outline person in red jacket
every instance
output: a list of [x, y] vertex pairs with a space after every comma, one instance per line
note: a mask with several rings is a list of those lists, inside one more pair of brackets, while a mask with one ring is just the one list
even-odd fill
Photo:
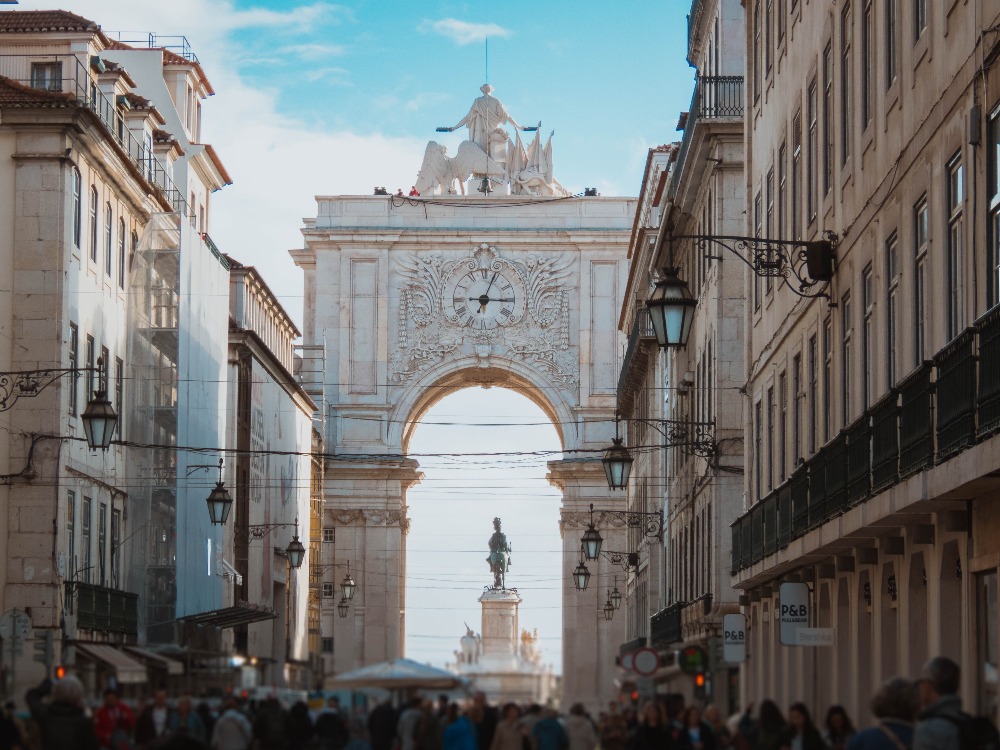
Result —
[[127, 705], [120, 701], [117, 692], [110, 688], [104, 691], [104, 704], [94, 713], [95, 731], [101, 747], [110, 750], [122, 750], [131, 746], [132, 733], [135, 725], [135, 715]]

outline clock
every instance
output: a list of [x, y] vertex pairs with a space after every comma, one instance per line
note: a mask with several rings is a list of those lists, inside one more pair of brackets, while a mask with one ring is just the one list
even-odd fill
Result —
[[450, 276], [445, 288], [443, 303], [445, 315], [452, 323], [476, 330], [486, 331], [509, 325], [520, 320], [524, 314], [526, 293], [520, 277], [515, 270], [502, 261], [495, 261], [484, 268], [474, 263], [460, 263]]

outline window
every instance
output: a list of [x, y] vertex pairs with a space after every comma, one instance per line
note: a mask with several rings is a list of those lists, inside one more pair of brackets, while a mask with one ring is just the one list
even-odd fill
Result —
[[326, 654], [330, 654], [334, 653], [334, 637], [321, 637], [321, 651]]
[[120, 289], [125, 289], [126, 250], [127, 236], [125, 222], [124, 218], [120, 218], [118, 225], [119, 232], [118, 241], [118, 285]]
[[807, 220], [810, 224], [817, 217], [818, 139], [818, 95], [817, 82], [815, 78], [809, 84], [807, 96], [807, 120], [808, 126], [806, 164], [806, 184]]
[[[762, 237], [762, 222], [763, 218], [762, 213], [762, 196], [758, 190], [754, 200], [754, 237]], [[762, 293], [762, 278], [757, 274], [753, 274], [753, 304], [755, 312], [760, 310]]]
[[792, 238], [799, 238], [801, 231], [801, 166], [802, 158], [801, 135], [801, 112], [799, 111], [793, 116], [792, 125], [792, 155], [790, 200], [791, 234]]
[[801, 413], [802, 381], [801, 354], [796, 354], [792, 361], [792, 391], [791, 395], [792, 405], [792, 464], [793, 472], [802, 454], [801, 449]]
[[753, 85], [753, 92], [755, 101], [759, 99], [761, 91], [761, 78], [762, 60], [761, 37], [761, 5], [760, 0], [756, 0], [754, 7], [753, 57], [754, 76]]
[[85, 349], [85, 367], [87, 368], [86, 379], [86, 393], [88, 402], [94, 392], [94, 373], [96, 353], [95, 342], [93, 336], [87, 335]]
[[[769, 239], [774, 237], [774, 171], [772, 169], [767, 172], [765, 189], [766, 197], [766, 219], [765, 236]], [[772, 286], [772, 281], [770, 276], [764, 277], [764, 287], [765, 293], [770, 293]]]
[[[69, 347], [69, 366], [71, 370], [76, 370], [78, 366], [78, 329], [77, 324], [70, 322]], [[69, 413], [73, 416], [77, 416], [78, 406], [78, 382], [79, 375], [75, 372], [70, 375], [69, 396]]]
[[841, 15], [841, 163], [845, 164], [850, 156], [851, 124], [851, 118], [853, 103], [853, 98], [851, 94], [852, 77], [852, 50], [853, 20], [850, 3], [846, 2]]
[[754, 440], [755, 450], [754, 456], [755, 466], [755, 480], [756, 500], [759, 502], [762, 496], [763, 455], [762, 432], [763, 428], [762, 423], [762, 405], [760, 401], [755, 402], [754, 423], [755, 436]]
[[775, 455], [774, 450], [775, 416], [775, 409], [774, 386], [768, 388], [766, 397], [767, 419], [768, 419], [766, 441], [766, 454], [768, 462], [766, 489], [769, 491], [774, 487], [774, 473]]
[[778, 183], [777, 206], [777, 214], [776, 237], [782, 239], [786, 237], [787, 202], [788, 198], [787, 185], [787, 168], [786, 159], [787, 155], [785, 143], [781, 143], [778, 150]]
[[927, 27], [928, 18], [927, 11], [927, 0], [913, 0], [914, 16], [914, 40], [917, 41], [920, 39]]
[[849, 290], [841, 297], [842, 370], [842, 425], [845, 426], [849, 424], [852, 411], [851, 387], [853, 370], [852, 365], [853, 350], [852, 343], [853, 330], [852, 325], [851, 295]]
[[897, 11], [897, 0], [885, 0], [885, 44], [886, 88], [890, 88], [897, 77], [898, 73]]
[[118, 589], [120, 585], [120, 554], [122, 523], [122, 511], [119, 509], [112, 509], [111, 538], [110, 558], [111, 578], [111, 586]]
[[110, 202], [106, 203], [105, 218], [105, 272], [108, 277], [112, 277], [113, 251], [113, 214]]
[[819, 374], [818, 349], [817, 334], [810, 336], [808, 349], [809, 387], [810, 398], [809, 403], [809, 451], [811, 456], [816, 452], [818, 445], [817, 399], [819, 395]]
[[926, 279], [927, 253], [929, 240], [928, 213], [927, 199], [925, 194], [918, 201], [914, 208], [914, 247], [915, 267], [914, 290], [914, 305], [915, 367], [924, 362], [926, 347]]
[[78, 250], [81, 245], [82, 217], [82, 178], [78, 169], [74, 167], [72, 175], [73, 224], [73, 244]]
[[897, 342], [899, 310], [899, 275], [898, 252], [898, 237], [894, 232], [885, 243], [887, 287], [886, 306], [886, 356], [887, 388], [892, 388], [896, 384], [898, 365]]
[[124, 420], [123, 404], [124, 386], [124, 364], [122, 359], [116, 357], [115, 362], [115, 408], [118, 418], [116, 425], [116, 435], [120, 440], [122, 436], [122, 427]]
[[336, 531], [335, 527], [323, 527], [323, 542], [335, 543], [335, 533]]
[[862, 99], [861, 122], [863, 131], [871, 122], [874, 108], [875, 72], [875, 25], [873, 4], [875, 0], [865, 0], [863, 8], [862, 21], [862, 89], [861, 93]]
[[90, 218], [90, 235], [89, 239], [90, 243], [90, 260], [96, 264], [97, 260], [98, 232], [98, 194], [96, 186], [92, 185], [90, 193], [90, 204], [89, 208]]
[[72, 490], [67, 490], [67, 511], [66, 520], [67, 542], [67, 554], [66, 577], [70, 580], [75, 580], [76, 564], [76, 493]]
[[861, 367], [862, 381], [862, 404], [865, 409], [872, 404], [874, 393], [873, 381], [874, 361], [874, 306], [873, 269], [870, 262], [865, 268], [862, 274], [862, 306], [863, 316], [862, 343], [862, 363]]
[[988, 125], [989, 138], [987, 164], [987, 184], [989, 219], [989, 236], [987, 246], [987, 307], [991, 308], [1000, 302], [1000, 109], [991, 114]]
[[824, 322], [823, 335], [824, 368], [823, 387], [824, 433], [824, 438], [827, 442], [832, 438], [833, 430], [832, 380], [833, 376], [833, 341], [832, 318], [828, 316]]
[[100, 585], [107, 586], [106, 568], [107, 544], [107, 527], [108, 519], [107, 514], [108, 508], [106, 503], [99, 503], [98, 528], [98, 566]]
[[765, 0], [764, 35], [764, 54], [765, 60], [764, 67], [767, 74], [769, 74], [772, 68], [773, 50], [772, 30], [773, 26], [773, 0]]
[[61, 91], [62, 87], [62, 63], [58, 62], [40, 62], [31, 64], [31, 87], [37, 89], [42, 89], [52, 91]]
[[335, 584], [332, 582], [323, 582], [322, 589], [322, 594], [324, 598], [331, 598], [335, 597]]
[[83, 572], [83, 581], [90, 584], [91, 578], [92, 559], [91, 554], [91, 527], [92, 501], [90, 497], [84, 496], [82, 501], [81, 516], [81, 538], [83, 558], [81, 562], [81, 569], [77, 572]]
[[823, 61], [824, 106], [823, 111], [823, 152], [822, 193], [824, 197], [828, 195], [832, 186], [832, 172], [834, 160], [834, 138], [833, 129], [834, 107], [833, 76], [833, 57], [832, 44], [828, 43], [824, 50]]
[[108, 349], [102, 346], [100, 356], [98, 363], [101, 378], [97, 386], [107, 391], [110, 378], [110, 373], [111, 363]]
[[952, 339], [959, 334], [964, 326], [964, 317], [962, 291], [963, 285], [963, 206], [964, 170], [960, 154], [951, 160], [948, 165], [948, 209], [947, 264], [948, 340]]
[[786, 0], [777, 0], [776, 9], [777, 35], [779, 45], [785, 36], [786, 20]]
[[787, 376], [784, 370], [779, 376], [779, 407], [778, 444], [778, 483], [783, 482], [786, 476], [787, 448], [787, 423], [788, 409]]

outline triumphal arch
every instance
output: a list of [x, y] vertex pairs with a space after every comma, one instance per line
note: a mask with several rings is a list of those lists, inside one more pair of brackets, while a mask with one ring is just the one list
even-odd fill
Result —
[[[309, 551], [311, 564], [322, 566], [324, 580], [338, 582], [348, 561], [359, 588], [345, 619], [326, 611], [323, 633], [334, 632], [335, 673], [404, 654], [407, 491], [422, 479], [417, 461], [406, 456], [411, 433], [428, 407], [451, 391], [472, 386], [503, 386], [530, 397], [554, 421], [565, 456], [549, 464], [549, 480], [562, 491], [563, 585], [563, 668], [567, 694], [594, 706], [614, 694], [615, 657], [626, 636], [626, 615], [603, 621], [604, 586], [577, 592], [571, 579], [590, 507], [624, 509], [624, 496], [609, 492], [599, 457], [613, 436], [618, 367], [623, 345], [616, 328], [627, 271], [626, 254], [636, 206], [634, 198], [572, 197], [553, 176], [551, 136], [543, 143], [539, 129], [519, 125], [487, 86], [456, 126], [438, 130], [469, 132], [452, 157], [439, 142], [429, 142], [414, 183], [419, 195], [319, 196], [316, 217], [304, 221], [304, 248], [291, 254], [305, 275], [304, 380], [319, 401], [325, 437], [324, 524], [335, 529], [333, 552]], [[625, 529], [606, 525], [601, 528], [608, 549], [625, 549]], [[614, 574], [605, 559], [591, 564], [595, 582]]]

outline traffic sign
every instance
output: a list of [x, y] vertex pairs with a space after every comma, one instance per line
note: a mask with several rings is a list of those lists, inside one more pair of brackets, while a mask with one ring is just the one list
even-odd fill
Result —
[[809, 602], [810, 596], [808, 584], [800, 582], [784, 582], [779, 589], [780, 644], [788, 646], [799, 645], [796, 634], [799, 629], [808, 627], [810, 620]]
[[646, 647], [637, 650], [633, 654], [633, 669], [638, 675], [645, 676], [652, 676], [660, 668], [660, 660], [658, 652], [651, 648]]
[[7, 640], [13, 637], [15, 640], [27, 637], [31, 626], [31, 620], [27, 613], [16, 608], [7, 611], [0, 618], [0, 638]]
[[746, 616], [740, 613], [723, 615], [723, 661], [730, 664], [743, 663], [746, 659], [746, 641], [747, 637]]
[[622, 656], [620, 662], [621, 668], [629, 672], [634, 671], [634, 652], [629, 652]]
[[679, 664], [682, 672], [686, 674], [695, 674], [706, 671], [708, 664], [708, 655], [704, 648], [696, 645], [692, 645], [684, 648], [679, 652], [678, 657]]

